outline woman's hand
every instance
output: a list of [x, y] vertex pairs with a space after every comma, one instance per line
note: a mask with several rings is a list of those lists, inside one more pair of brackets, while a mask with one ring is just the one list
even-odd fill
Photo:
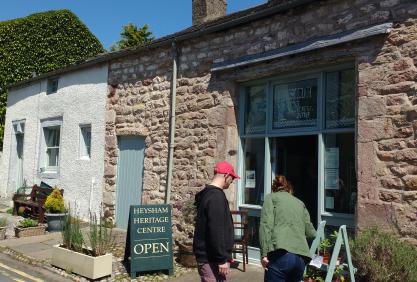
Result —
[[266, 272], [267, 269], [268, 271], [267, 267], [269, 263], [269, 261], [267, 257], [265, 256], [263, 258], [262, 256], [261, 262], [262, 266]]

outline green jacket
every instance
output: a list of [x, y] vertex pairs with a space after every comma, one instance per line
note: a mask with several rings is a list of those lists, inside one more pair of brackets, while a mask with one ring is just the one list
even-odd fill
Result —
[[303, 202], [298, 199], [287, 192], [277, 192], [266, 195], [261, 216], [259, 235], [260, 239], [261, 253], [262, 258], [270, 252], [279, 249], [283, 249], [289, 252], [311, 258], [306, 237], [312, 239], [316, 237], [316, 232], [310, 220], [309, 214]]

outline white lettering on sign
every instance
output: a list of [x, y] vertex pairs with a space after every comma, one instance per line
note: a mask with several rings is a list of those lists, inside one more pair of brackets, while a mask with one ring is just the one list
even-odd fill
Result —
[[156, 242], [154, 243], [136, 244], [133, 249], [135, 253], [135, 254], [139, 255], [144, 254], [149, 254], [149, 253], [153, 254], [164, 253], [168, 253], [169, 249], [169, 242], [164, 243]]
[[161, 207], [157, 208], [153, 207], [147, 208], [140, 207], [142, 208], [134, 208], [134, 214], [144, 214], [161, 213], [168, 213], [168, 207]]
[[166, 230], [165, 226], [155, 226], [151, 227], [139, 227], [137, 228], [137, 232], [138, 234], [153, 233], [161, 233], [166, 232]]

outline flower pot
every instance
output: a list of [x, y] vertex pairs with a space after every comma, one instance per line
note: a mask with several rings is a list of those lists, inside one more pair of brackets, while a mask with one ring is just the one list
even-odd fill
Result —
[[193, 246], [191, 245], [186, 245], [179, 243], [178, 244], [179, 249], [178, 258], [178, 262], [182, 265], [186, 267], [197, 267], [197, 263], [195, 257], [193, 253]]
[[45, 215], [47, 220], [48, 230], [50, 232], [57, 232], [62, 231], [63, 227], [63, 223], [66, 215], [65, 213], [46, 213]]
[[59, 268], [70, 271], [90, 279], [97, 279], [102, 277], [111, 275], [112, 271], [112, 254], [107, 254], [100, 256], [95, 257], [81, 253], [76, 252], [62, 247], [58, 245], [55, 246], [53, 246], [51, 264]]
[[5, 239], [6, 227], [0, 227], [0, 240], [4, 240]]
[[20, 227], [15, 227], [15, 235], [17, 238], [33, 236], [44, 235], [45, 233], [46, 226], [44, 225], [37, 225], [39, 226], [31, 227], [24, 227], [26, 228]]
[[323, 258], [323, 264], [329, 264], [330, 258], [330, 253], [327, 251], [321, 251], [319, 252], [320, 256], [324, 257]]

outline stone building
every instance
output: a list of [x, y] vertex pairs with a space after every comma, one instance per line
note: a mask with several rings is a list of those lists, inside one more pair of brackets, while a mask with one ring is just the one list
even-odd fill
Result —
[[226, 16], [224, 0], [193, 0], [193, 27], [160, 39], [143, 47], [114, 54], [109, 59], [109, 91], [107, 103], [104, 204], [110, 217], [117, 208], [117, 138], [133, 135], [142, 137], [145, 141], [142, 203], [162, 203], [165, 196], [169, 142], [170, 101], [174, 53], [177, 61], [175, 145], [173, 167], [172, 190], [170, 200], [174, 209], [174, 231], [178, 239], [185, 235], [181, 215], [184, 203], [203, 187], [213, 174], [213, 164], [222, 159], [233, 163], [243, 177], [227, 194], [233, 209], [248, 209], [250, 214], [252, 257], [257, 259], [257, 229], [263, 197], [270, 192], [271, 178], [276, 174], [285, 174], [294, 184], [297, 196], [304, 200], [314, 221], [327, 220], [328, 225], [346, 224], [351, 227], [362, 227], [374, 224], [389, 226], [410, 240], [416, 237], [417, 181], [416, 103], [417, 55], [417, 2], [409, 0], [343, 0], [315, 1], [297, 0], [275, 1]]
[[[108, 94], [106, 103], [103, 201], [106, 215], [113, 218], [120, 227], [125, 226], [128, 203], [162, 203], [168, 199], [173, 206], [173, 228], [175, 240], [181, 241], [192, 235], [184, 221], [184, 211], [194, 196], [213, 175], [213, 166], [216, 161], [227, 160], [234, 164], [242, 178], [226, 192], [232, 208], [249, 210], [251, 258], [259, 260], [257, 230], [264, 196], [270, 192], [271, 180], [276, 174], [285, 174], [295, 187], [296, 196], [304, 201], [314, 222], [326, 219], [328, 226], [348, 225], [352, 229], [376, 224], [392, 229], [416, 244], [417, 178], [417, 100], [416, 95], [417, 65], [417, 1], [410, 0], [277, 0], [226, 16], [226, 0], [193, 0], [193, 27], [156, 40], [144, 46], [102, 55], [78, 66], [86, 67], [103, 62], [108, 62]], [[172, 178], [168, 177], [169, 157], [173, 155]], [[170, 140], [171, 131], [176, 138]]]

